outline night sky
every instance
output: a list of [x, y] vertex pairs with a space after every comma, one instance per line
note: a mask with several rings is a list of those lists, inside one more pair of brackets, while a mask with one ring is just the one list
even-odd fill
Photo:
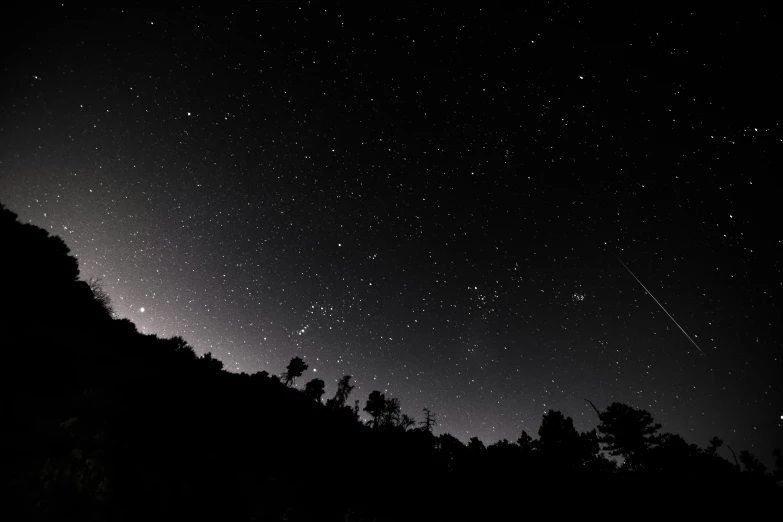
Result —
[[779, 44], [783, 26], [761, 11], [731, 13], [610, 11], [561, 4], [538, 11], [405, 9], [373, 12], [344, 4], [257, 4], [234, 11], [87, 11], [67, 6], [4, 17], [0, 82], [0, 201], [27, 221], [62, 236], [79, 260], [83, 278], [101, 277], [118, 315], [132, 320], [142, 332], [184, 337], [201, 354], [211, 351], [233, 372], [281, 371], [298, 354], [311, 366], [297, 385], [320, 376], [332, 396], [339, 376], [353, 374], [362, 405], [373, 388], [400, 398], [404, 411], [421, 420], [423, 406], [437, 412], [438, 432], [491, 442], [537, 431], [543, 412], [553, 408], [573, 417], [578, 430], [592, 429], [598, 421], [586, 398], [602, 409], [614, 400], [649, 410], [664, 428], [703, 446], [714, 435], [769, 462], [772, 447], [783, 446], [783, 359], [780, 328], [781, 278], [778, 167], [783, 144]]

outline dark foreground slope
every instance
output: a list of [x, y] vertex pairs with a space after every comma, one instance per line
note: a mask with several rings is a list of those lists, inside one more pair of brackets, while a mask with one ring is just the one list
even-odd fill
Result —
[[411, 429], [390, 423], [384, 428], [365, 426], [346, 402], [332, 400], [328, 406], [262, 372], [251, 375], [228, 374], [212, 356], [197, 357], [186, 341], [139, 334], [131, 322], [112, 318], [111, 306], [97, 285], [78, 280], [78, 264], [61, 240], [36, 227], [19, 223], [13, 213], [0, 206], [0, 275], [3, 281], [0, 317], [3, 447], [2, 488], [9, 500], [4, 509], [16, 520], [134, 520], [141, 519], [300, 520], [522, 520], [542, 511], [554, 516], [596, 514], [618, 518], [673, 515], [687, 505], [701, 513], [759, 509], [779, 496], [773, 480], [758, 470], [741, 470], [720, 457], [672, 438], [641, 471], [620, 470], [599, 452], [595, 434], [577, 434], [556, 411], [548, 416], [551, 429], [540, 433], [539, 440], [495, 444], [486, 449], [478, 440], [467, 446], [449, 435], [434, 436], [425, 429]]

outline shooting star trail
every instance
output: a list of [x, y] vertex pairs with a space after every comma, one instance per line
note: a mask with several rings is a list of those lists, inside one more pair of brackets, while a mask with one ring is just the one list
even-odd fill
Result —
[[616, 254], [615, 256], [622, 265], [642, 287], [646, 292], [658, 305], [667, 315], [682, 332], [697, 349], [702, 355], [706, 355], [701, 349], [695, 342], [679, 324], [673, 317], [653, 295], [645, 286], [628, 267]]

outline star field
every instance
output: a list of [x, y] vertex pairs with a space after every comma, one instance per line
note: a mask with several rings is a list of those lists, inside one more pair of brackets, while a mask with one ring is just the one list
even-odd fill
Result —
[[[777, 224], [776, 161], [781, 150], [780, 73], [771, 58], [780, 26], [761, 11], [715, 20], [699, 12], [609, 13], [563, 4], [538, 12], [416, 8], [406, 12], [357, 10], [349, 5], [297, 4], [247, 6], [233, 12], [110, 10], [68, 8], [20, 16], [15, 31], [5, 35], [0, 113], [0, 200], [26, 220], [62, 236], [79, 260], [83, 278], [101, 277], [120, 317], [128, 317], [145, 333], [182, 336], [201, 353], [211, 351], [232, 371], [281, 373], [292, 356], [303, 356], [310, 367], [301, 381], [322, 377], [331, 396], [341, 375], [352, 374], [357, 385], [351, 398], [364, 400], [374, 388], [400, 398], [404, 410], [420, 419], [423, 406], [438, 413], [438, 431], [493, 441], [536, 432], [543, 412], [555, 408], [574, 418], [577, 430], [591, 429], [598, 422], [585, 397], [602, 406], [615, 400], [649, 410], [665, 428], [703, 446], [713, 434], [764, 459], [783, 441], [783, 353], [780, 348], [781, 232]], [[624, 262], [706, 355], [702, 355], [623, 266]]]

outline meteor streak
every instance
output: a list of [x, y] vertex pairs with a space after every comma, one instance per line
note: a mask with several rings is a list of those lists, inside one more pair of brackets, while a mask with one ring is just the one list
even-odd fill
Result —
[[695, 342], [679, 324], [673, 317], [653, 295], [645, 286], [628, 267], [616, 254], [615, 256], [622, 265], [633, 277], [642, 287], [646, 292], [658, 305], [698, 350], [702, 355], [706, 355]]

